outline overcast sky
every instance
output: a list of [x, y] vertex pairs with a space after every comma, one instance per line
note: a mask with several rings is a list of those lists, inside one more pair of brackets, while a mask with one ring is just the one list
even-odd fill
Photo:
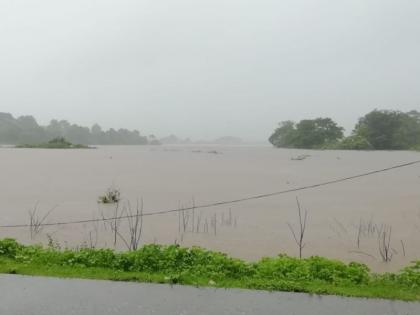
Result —
[[206, 139], [229, 135], [255, 140], [265, 140], [279, 121], [330, 116], [350, 131], [359, 116], [375, 108], [389, 108], [403, 110], [420, 109], [420, 1], [414, 0], [135, 0], [36, 0], [0, 0], [0, 112], [9, 112], [15, 115], [31, 114], [43, 125], [56, 118], [87, 126], [98, 123], [104, 127], [124, 127], [163, 136], [173, 133], [179, 136]]

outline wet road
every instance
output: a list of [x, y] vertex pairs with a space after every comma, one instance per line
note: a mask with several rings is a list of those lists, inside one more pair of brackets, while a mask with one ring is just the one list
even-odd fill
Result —
[[397, 301], [357, 299], [352, 299], [330, 296], [319, 296], [303, 294], [283, 293], [272, 293], [260, 291], [201, 288], [196, 288], [185, 286], [174, 286], [103, 281], [61, 279], [6, 275], [0, 275], [0, 314], [15, 315], [61, 315], [98, 314], [102, 315], [113, 314], [123, 315], [146, 314], [162, 315], [166, 314], [193, 315], [204, 314], [208, 315], [215, 314], [256, 314], [261, 315], [265, 314], [334, 315], [360, 314], [373, 315], [386, 315], [390, 314], [407, 315], [420, 315], [420, 303], [409, 303]]

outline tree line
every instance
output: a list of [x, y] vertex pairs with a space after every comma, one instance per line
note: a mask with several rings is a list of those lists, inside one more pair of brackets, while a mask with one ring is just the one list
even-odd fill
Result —
[[34, 117], [30, 116], [21, 116], [15, 119], [10, 113], [0, 113], [0, 144], [18, 144], [16, 145], [45, 143], [53, 139], [62, 137], [72, 143], [86, 145], [96, 144], [99, 145], [134, 145], [157, 144], [158, 140], [152, 135], [148, 137], [141, 135], [137, 129], [132, 131], [125, 129], [120, 129], [116, 130], [112, 128], [108, 130], [103, 130], [97, 123], [90, 128], [81, 126], [75, 124], [71, 124], [65, 120], [53, 120], [46, 126], [42, 126], [38, 124]]
[[344, 136], [344, 128], [340, 126], [330, 118], [326, 118], [306, 119], [296, 123], [292, 121], [283, 121], [270, 137], [268, 141], [276, 147], [288, 148], [323, 149], [371, 150], [420, 150], [420, 112], [414, 110], [408, 112], [404, 112], [392, 110], [379, 110], [375, 109], [358, 120], [352, 132], [348, 137]]

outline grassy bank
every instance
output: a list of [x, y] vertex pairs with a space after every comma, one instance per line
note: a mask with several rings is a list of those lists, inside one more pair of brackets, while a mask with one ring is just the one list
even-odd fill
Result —
[[10, 239], [0, 240], [0, 273], [66, 277], [73, 278], [117, 280], [220, 287], [288, 291], [363, 297], [408, 300], [420, 300], [420, 262], [403, 270], [397, 274], [372, 274], [366, 265], [355, 263], [345, 264], [339, 261], [318, 257], [299, 259], [282, 255], [271, 258], [265, 258], [255, 263], [249, 263], [239, 259], [231, 258], [223, 254], [199, 248], [184, 248], [176, 246], [147, 245], [136, 251], [128, 252], [118, 252], [108, 249], [97, 249], [61, 250], [57, 247], [25, 246]]

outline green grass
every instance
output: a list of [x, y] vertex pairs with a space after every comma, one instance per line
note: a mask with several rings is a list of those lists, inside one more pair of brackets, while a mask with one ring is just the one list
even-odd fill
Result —
[[275, 291], [305, 292], [315, 294], [330, 294], [335, 295], [393, 299], [412, 301], [420, 301], [420, 262], [404, 269], [399, 274], [372, 274], [366, 265], [355, 263], [346, 264], [339, 261], [318, 257], [311, 257], [302, 260], [284, 255], [263, 259], [256, 263], [252, 263], [229, 257], [224, 254], [199, 248], [184, 248], [177, 246], [146, 245], [137, 251], [129, 252], [118, 252], [108, 249], [92, 249], [84, 248], [76, 250], [61, 250], [55, 247], [24, 246], [11, 239], [0, 240], [0, 273], [91, 279], [104, 279], [118, 281], [128, 281], [207, 286], [227, 288], [242, 288]]

